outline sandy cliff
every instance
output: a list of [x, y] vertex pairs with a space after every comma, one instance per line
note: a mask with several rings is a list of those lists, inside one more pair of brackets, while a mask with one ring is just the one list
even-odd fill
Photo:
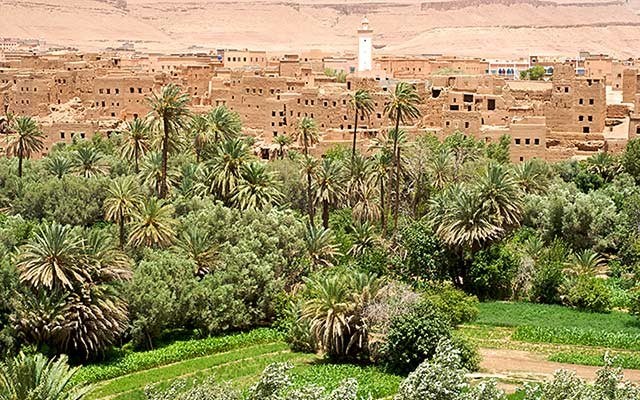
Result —
[[0, 37], [42, 38], [51, 43], [74, 46], [85, 49], [97, 49], [127, 41], [136, 42], [136, 48], [154, 51], [175, 51], [197, 46], [204, 48], [229, 47], [244, 47], [283, 50], [310, 48], [353, 51], [355, 46], [354, 32], [363, 14], [367, 14], [376, 33], [375, 43], [384, 46], [378, 51], [393, 53], [440, 53], [494, 57], [508, 57], [538, 53], [547, 54], [574, 54], [582, 50], [608, 53], [621, 57], [640, 56], [640, 0], [397, 0], [230, 0], [226, 1], [208, 0], [1, 0], [0, 5]]

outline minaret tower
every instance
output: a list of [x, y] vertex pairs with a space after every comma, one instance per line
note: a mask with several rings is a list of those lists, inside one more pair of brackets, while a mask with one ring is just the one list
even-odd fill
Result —
[[358, 31], [359, 42], [358, 65], [358, 72], [368, 71], [372, 71], [372, 40], [373, 32], [369, 25], [369, 21], [365, 15], [362, 21], [361, 27]]

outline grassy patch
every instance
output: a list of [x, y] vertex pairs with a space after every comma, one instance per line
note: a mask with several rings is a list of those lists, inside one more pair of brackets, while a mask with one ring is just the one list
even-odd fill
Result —
[[[548, 357], [549, 361], [592, 366], [604, 366], [604, 352], [591, 352], [587, 353], [575, 352], [561, 352], [559, 353], [554, 353]], [[614, 353], [609, 354], [614, 357], [613, 359], [613, 365], [619, 367], [629, 369], [640, 369], [640, 355], [636, 354]]]
[[221, 353], [213, 355], [188, 360], [177, 363], [151, 369], [134, 373], [108, 381], [95, 390], [88, 398], [101, 398], [124, 392], [131, 391], [137, 389], [143, 389], [146, 385], [175, 379], [179, 377], [196, 374], [221, 365], [229, 365], [233, 363], [242, 362], [260, 357], [274, 356], [288, 349], [286, 345], [282, 343], [274, 343], [276, 344], [262, 345], [249, 347], [225, 353]]
[[569, 327], [523, 326], [519, 326], [513, 335], [512, 339], [534, 343], [542, 343], [563, 344], [602, 347], [629, 350], [640, 350], [640, 333], [615, 332], [607, 330]]
[[561, 306], [525, 303], [490, 302], [479, 304], [480, 314], [476, 324], [504, 327], [533, 326], [541, 326], [551, 328], [577, 328], [613, 332], [623, 332], [635, 334], [640, 334], [640, 321], [635, 317], [629, 314], [615, 311], [610, 313], [604, 314], [584, 312]]
[[338, 387], [341, 382], [349, 378], [353, 378], [357, 380], [359, 384], [359, 389], [358, 394], [364, 398], [371, 397], [375, 399], [384, 398], [392, 395], [396, 393], [400, 383], [403, 378], [399, 376], [386, 373], [374, 366], [360, 366], [348, 364], [339, 364], [318, 363], [311, 365], [304, 365], [297, 368], [293, 371], [293, 379], [295, 388], [308, 384], [315, 384], [321, 386], [330, 391]]
[[179, 341], [159, 349], [143, 352], [131, 352], [107, 363], [83, 366], [73, 380], [78, 383], [92, 383], [114, 378], [135, 372], [189, 359], [218, 353], [247, 346], [278, 342], [281, 338], [279, 333], [270, 329], [257, 329], [249, 332], [219, 337], [214, 337], [197, 340]]

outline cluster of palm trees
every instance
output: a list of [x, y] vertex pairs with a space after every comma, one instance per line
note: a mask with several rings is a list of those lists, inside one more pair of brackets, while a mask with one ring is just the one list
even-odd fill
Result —
[[105, 231], [93, 230], [88, 232], [55, 223], [43, 223], [33, 238], [21, 250], [17, 256], [16, 264], [23, 287], [15, 303], [14, 326], [25, 342], [51, 349], [58, 354], [73, 354], [79, 357], [87, 358], [96, 356], [113, 344], [128, 327], [127, 304], [117, 291], [117, 285], [131, 277], [129, 258], [121, 251], [113, 246], [111, 238]]

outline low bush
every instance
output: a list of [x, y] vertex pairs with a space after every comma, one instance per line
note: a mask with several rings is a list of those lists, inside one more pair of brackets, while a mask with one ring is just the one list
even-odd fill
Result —
[[435, 353], [437, 344], [442, 340], [451, 338], [452, 330], [448, 318], [442, 313], [429, 301], [422, 301], [405, 314], [393, 318], [384, 344], [381, 351], [382, 361], [390, 370], [399, 373], [407, 373], [413, 370], [424, 361], [432, 358]]
[[520, 261], [518, 257], [505, 245], [499, 244], [477, 253], [474, 258], [470, 269], [468, 278], [473, 292], [481, 299], [505, 300], [511, 298], [512, 283], [515, 277]]
[[445, 315], [450, 319], [451, 325], [456, 326], [476, 320], [479, 314], [478, 299], [474, 296], [467, 295], [465, 292], [456, 288], [451, 283], [444, 283], [440, 284], [430, 283], [425, 288], [425, 295], [428, 300]]
[[612, 302], [612, 292], [603, 279], [595, 277], [589, 277], [585, 276], [579, 278], [567, 285], [567, 292], [563, 299], [564, 303], [569, 306], [583, 310], [602, 313], [610, 311]]
[[532, 284], [530, 294], [530, 299], [535, 302], [546, 304], [556, 304], [560, 302], [560, 289], [565, 280], [563, 272], [564, 265], [560, 262], [555, 261], [545, 262], [544, 261], [536, 265], [536, 270]]
[[274, 342], [282, 339], [281, 333], [271, 329], [257, 329], [246, 333], [195, 340], [177, 342], [159, 349], [143, 352], [132, 352], [106, 363], [90, 365], [82, 367], [73, 380], [79, 383], [91, 383], [114, 378], [134, 372], [184, 360], [230, 350], [249, 345], [256, 345]]
[[569, 327], [527, 326], [519, 326], [513, 334], [513, 339], [527, 342], [536, 343], [569, 344], [576, 345], [606, 347], [611, 348], [631, 350], [640, 350], [640, 334], [635, 334], [624, 332], [605, 331], [596, 329]]

